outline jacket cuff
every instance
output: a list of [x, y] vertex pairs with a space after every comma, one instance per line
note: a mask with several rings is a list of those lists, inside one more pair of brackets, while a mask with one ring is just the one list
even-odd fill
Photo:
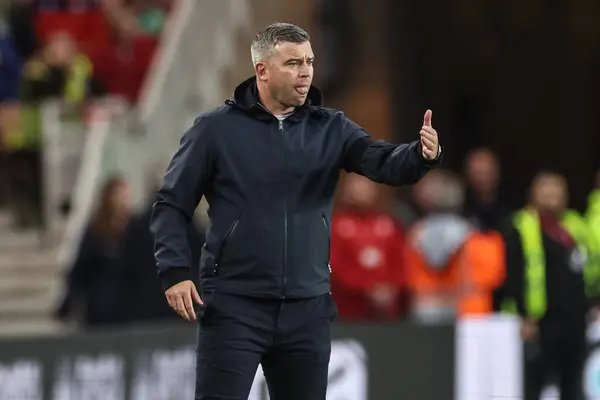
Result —
[[165, 291], [176, 284], [186, 280], [191, 280], [191, 276], [189, 268], [185, 267], [173, 267], [166, 270], [159, 274], [159, 276], [163, 290]]
[[428, 160], [424, 158], [423, 153], [423, 149], [421, 144], [419, 141], [418, 148], [418, 152], [422, 161], [425, 165], [432, 166], [438, 165], [441, 161], [442, 155], [442, 149], [441, 145], [438, 144], [438, 152], [436, 157], [432, 160]]

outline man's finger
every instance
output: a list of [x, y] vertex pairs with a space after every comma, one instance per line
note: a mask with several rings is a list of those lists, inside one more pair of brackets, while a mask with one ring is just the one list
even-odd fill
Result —
[[196, 318], [195, 312], [192, 300], [192, 297], [190, 293], [185, 293], [183, 296], [184, 303], [187, 314], [189, 320], [195, 320]]
[[423, 137], [427, 138], [435, 142], [435, 141], [437, 138], [437, 133], [433, 132], [433, 133], [426, 131], [422, 130], [421, 132], [420, 130], [420, 136]]
[[437, 147], [436, 143], [427, 139], [422, 139], [421, 142], [421, 144], [423, 147], [433, 151], [436, 150], [438, 146]]
[[431, 152], [433, 155], [435, 152], [434, 147], [429, 143], [422, 143], [421, 146], [425, 152]]
[[187, 320], [188, 320], [188, 316], [186, 310], [185, 304], [183, 298], [183, 296], [177, 296], [176, 310], [180, 316]]
[[165, 296], [170, 307], [175, 311], [176, 311], [176, 303], [172, 297], [170, 296]]
[[196, 285], [192, 286], [192, 295], [193, 299], [197, 304], [202, 305], [203, 305], [203, 303], [199, 294], [195, 286]]
[[424, 125], [427, 126], [432, 126], [432, 111], [429, 109], [428, 109], [425, 114], [424, 119]]
[[422, 150], [423, 155], [426, 159], [431, 160], [435, 159], [436, 155], [437, 154], [433, 151], [426, 148], [423, 148], [423, 152]]
[[432, 151], [434, 150], [436, 146], [435, 145], [432, 141], [425, 138], [422, 138], [421, 142], [423, 147], [428, 150]]

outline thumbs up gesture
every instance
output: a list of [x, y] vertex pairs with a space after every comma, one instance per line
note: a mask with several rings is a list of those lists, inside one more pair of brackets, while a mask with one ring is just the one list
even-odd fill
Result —
[[420, 132], [420, 139], [422, 147], [422, 154], [425, 159], [429, 161], [435, 160], [439, 155], [439, 144], [437, 131], [432, 127], [432, 110], [427, 110], [424, 117], [424, 121], [423, 126]]

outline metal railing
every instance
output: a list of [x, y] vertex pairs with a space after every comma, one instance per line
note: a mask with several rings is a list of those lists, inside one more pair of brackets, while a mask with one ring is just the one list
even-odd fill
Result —
[[173, 24], [167, 31], [161, 47], [161, 57], [153, 68], [139, 106], [139, 116], [145, 135], [145, 143], [156, 156], [153, 169], [162, 169], [174, 151], [181, 136], [198, 114], [221, 103], [229, 94], [221, 85], [220, 73], [235, 60], [236, 34], [248, 23], [248, 0], [182, 0], [175, 11]]
[[81, 120], [70, 115], [64, 103], [58, 100], [51, 100], [41, 105], [42, 125], [42, 174], [44, 214], [44, 230], [46, 241], [51, 240], [61, 229], [64, 222], [62, 209], [66, 202], [71, 202], [78, 175], [83, 159], [83, 150], [87, 138], [85, 126]]

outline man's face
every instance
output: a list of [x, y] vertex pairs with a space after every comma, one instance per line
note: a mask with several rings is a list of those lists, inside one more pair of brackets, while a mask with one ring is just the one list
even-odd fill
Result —
[[53, 66], [65, 66], [70, 64], [76, 54], [76, 45], [72, 37], [65, 33], [56, 33], [50, 40], [46, 48], [46, 61]]
[[313, 77], [314, 67], [313, 69], [314, 56], [310, 42], [306, 42], [298, 44], [289, 42], [283, 42], [275, 47], [274, 52], [265, 62], [256, 64], [256, 73], [258, 78], [266, 83], [270, 96], [285, 108], [298, 107], [305, 103]]
[[559, 175], [547, 174], [538, 178], [534, 184], [532, 190], [532, 199], [535, 207], [542, 211], [561, 212], [566, 208], [568, 200], [567, 185], [565, 178]]
[[494, 190], [497, 188], [499, 181], [499, 167], [494, 156], [490, 153], [483, 151], [472, 154], [467, 164], [466, 171], [467, 179], [471, 187], [478, 192], [489, 192]]

